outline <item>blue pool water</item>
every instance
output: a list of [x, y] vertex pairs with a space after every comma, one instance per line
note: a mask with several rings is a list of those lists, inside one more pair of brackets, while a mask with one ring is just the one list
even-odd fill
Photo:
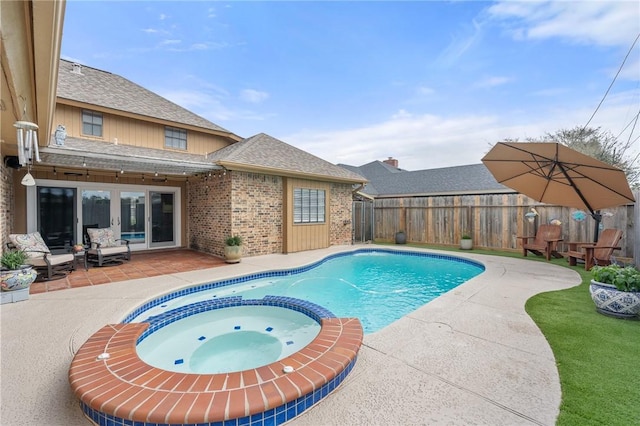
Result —
[[259, 299], [267, 295], [285, 296], [305, 300], [324, 307], [338, 317], [359, 317], [366, 334], [375, 332], [430, 301], [484, 271], [484, 267], [479, 263], [456, 257], [414, 252], [404, 252], [380, 249], [367, 249], [332, 256], [311, 266], [288, 271], [275, 271], [223, 282], [194, 287], [149, 303], [130, 315], [126, 321], [143, 321], [152, 316], [200, 301], [231, 296], [241, 296], [245, 299]]

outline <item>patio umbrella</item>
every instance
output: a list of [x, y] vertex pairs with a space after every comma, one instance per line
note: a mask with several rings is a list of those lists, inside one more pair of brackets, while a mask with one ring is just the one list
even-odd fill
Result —
[[597, 241], [599, 225], [602, 217], [599, 213], [600, 209], [631, 203], [635, 201], [624, 172], [620, 169], [557, 143], [543, 142], [499, 142], [481, 159], [498, 182], [534, 199], [547, 204], [553, 204], [587, 210], [596, 222], [594, 241]]

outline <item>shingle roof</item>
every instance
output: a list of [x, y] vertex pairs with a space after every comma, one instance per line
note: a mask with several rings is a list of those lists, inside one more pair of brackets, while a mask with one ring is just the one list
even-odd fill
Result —
[[362, 192], [378, 197], [405, 196], [421, 196], [451, 194], [467, 194], [516, 192], [511, 189], [497, 182], [493, 176], [483, 164], [478, 164], [413, 171], [407, 171], [395, 168], [379, 161], [375, 161], [358, 167], [339, 165], [355, 172], [359, 172], [370, 181]]
[[57, 97], [129, 113], [165, 120], [179, 124], [189, 125], [205, 129], [233, 134], [227, 130], [148, 90], [118, 75], [86, 66], [81, 66], [81, 72], [72, 72], [74, 63], [61, 59], [58, 76]]
[[328, 162], [305, 151], [299, 149], [264, 133], [261, 133], [207, 155], [209, 159], [229, 167], [233, 165], [241, 165], [290, 173], [312, 175], [318, 177], [333, 178], [361, 183], [367, 180], [364, 176]]
[[98, 141], [67, 137], [63, 146], [59, 146], [54, 143], [52, 138], [52, 143], [48, 146], [40, 149], [43, 164], [54, 164], [59, 166], [116, 171], [122, 170], [127, 173], [156, 173], [168, 175], [174, 175], [202, 173], [220, 168], [202, 155], [177, 152]]

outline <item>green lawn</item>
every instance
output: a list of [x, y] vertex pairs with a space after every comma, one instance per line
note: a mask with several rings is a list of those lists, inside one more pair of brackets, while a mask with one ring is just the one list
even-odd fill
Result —
[[[575, 270], [582, 276], [582, 285], [569, 289], [538, 294], [527, 301], [525, 309], [542, 331], [553, 350], [561, 380], [562, 400], [557, 426], [617, 425], [640, 425], [640, 321], [613, 318], [597, 313], [589, 294], [590, 272], [585, 272], [583, 267], [570, 267], [565, 259], [553, 259], [552, 263]], [[520, 253], [474, 250], [473, 253], [515, 257], [522, 257]], [[525, 258], [533, 262], [546, 260], [533, 256]], [[442, 247], [415, 245], [420, 247], [447, 250]]]

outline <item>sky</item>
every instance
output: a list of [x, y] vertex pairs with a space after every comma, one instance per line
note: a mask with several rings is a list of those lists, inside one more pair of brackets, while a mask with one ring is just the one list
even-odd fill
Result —
[[547, 133], [584, 126], [598, 127], [623, 141], [633, 142], [632, 156], [640, 151], [640, 66], [640, 2], [634, 1], [263, 1], [102, 1], [66, 0], [61, 57], [122, 76], [244, 138], [263, 132], [333, 163], [358, 166], [393, 156], [404, 170], [418, 170], [480, 163], [482, 157], [497, 141], [543, 137]]

